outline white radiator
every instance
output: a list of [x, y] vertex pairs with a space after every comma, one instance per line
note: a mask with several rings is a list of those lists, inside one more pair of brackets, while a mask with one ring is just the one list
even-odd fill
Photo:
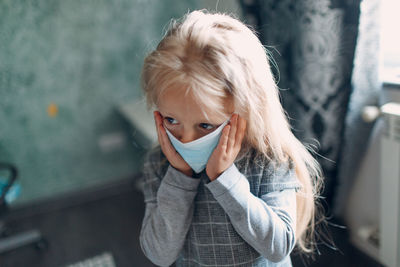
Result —
[[381, 138], [380, 175], [380, 201], [379, 254], [379, 258], [384, 265], [390, 267], [400, 267], [400, 104], [396, 103], [388, 103], [381, 107], [381, 114], [385, 123], [383, 134]]

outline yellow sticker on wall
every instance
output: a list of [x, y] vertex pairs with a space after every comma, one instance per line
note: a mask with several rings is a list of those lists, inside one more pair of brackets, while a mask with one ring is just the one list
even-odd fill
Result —
[[52, 103], [48, 106], [47, 111], [49, 117], [53, 117], [57, 116], [58, 112], [58, 106], [56, 104]]

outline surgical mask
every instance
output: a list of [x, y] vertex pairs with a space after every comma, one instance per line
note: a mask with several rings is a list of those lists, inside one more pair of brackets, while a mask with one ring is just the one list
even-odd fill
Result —
[[204, 170], [211, 155], [215, 148], [218, 144], [223, 129], [227, 124], [230, 120], [227, 120], [214, 131], [200, 138], [190, 142], [186, 143], [182, 143], [176, 138], [166, 129], [167, 134], [171, 142], [175, 149], [196, 173], [200, 173], [203, 169]]

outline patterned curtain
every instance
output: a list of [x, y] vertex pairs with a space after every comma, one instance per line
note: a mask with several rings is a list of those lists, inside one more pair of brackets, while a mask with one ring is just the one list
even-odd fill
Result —
[[322, 166], [325, 177], [325, 185], [323, 193], [325, 199], [324, 206], [329, 214], [332, 210], [332, 205], [337, 184], [338, 168], [341, 162], [340, 157], [343, 146], [345, 120], [351, 91], [351, 79], [354, 54], [358, 30], [359, 10], [360, 0], [304, 0], [300, 1], [290, 0], [241, 0], [245, 22], [254, 26], [259, 33], [259, 37], [263, 43], [270, 51], [279, 70], [275, 72], [281, 92], [283, 106], [287, 112], [295, 135], [306, 145], [318, 147], [316, 157]]

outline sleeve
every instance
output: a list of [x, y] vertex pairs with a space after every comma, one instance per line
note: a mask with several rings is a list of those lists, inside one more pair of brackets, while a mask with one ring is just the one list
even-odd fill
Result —
[[259, 198], [251, 193], [248, 179], [233, 164], [217, 179], [207, 184], [209, 189], [228, 215], [234, 228], [242, 238], [264, 257], [273, 262], [278, 262], [282, 260], [290, 254], [295, 245], [296, 207], [296, 190], [302, 186], [297, 180], [294, 170], [287, 169], [283, 171], [276, 172], [277, 179], [267, 179], [273, 182], [264, 185], [270, 189], [269, 193], [265, 191]]
[[193, 202], [200, 180], [189, 177], [178, 171], [169, 165], [162, 179], [156, 174], [162, 168], [150, 160], [146, 160], [143, 171], [143, 190], [145, 202], [145, 213], [140, 234], [140, 245], [145, 255], [155, 264], [161, 266], [169, 266], [176, 260], [183, 247], [188, 230], [190, 226], [193, 215]]

